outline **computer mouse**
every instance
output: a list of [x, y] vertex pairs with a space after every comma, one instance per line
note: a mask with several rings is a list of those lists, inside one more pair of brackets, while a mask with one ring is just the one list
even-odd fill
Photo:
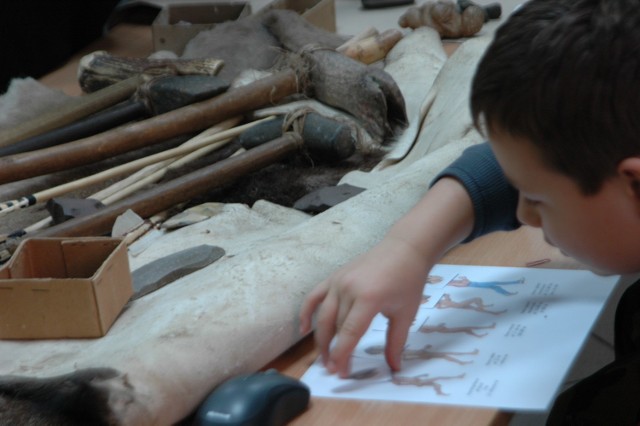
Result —
[[194, 425], [201, 426], [227, 426], [232, 425], [255, 426], [279, 426], [284, 425], [307, 409], [310, 398], [310, 391], [307, 385], [296, 379], [282, 374], [276, 370], [271, 370], [233, 377], [219, 385], [203, 402], [195, 414]]

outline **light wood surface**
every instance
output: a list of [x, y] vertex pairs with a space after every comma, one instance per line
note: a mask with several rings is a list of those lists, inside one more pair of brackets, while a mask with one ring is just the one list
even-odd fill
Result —
[[[290, 424], [298, 426], [341, 424], [339, 425], [400, 425], [429, 424], [442, 426], [455, 425], [475, 426], [484, 425], [502, 426], [508, 424], [511, 414], [497, 410], [454, 406], [409, 404], [322, 398], [312, 398], [310, 408]], [[550, 260], [539, 267], [552, 268], [580, 268], [581, 266], [544, 243], [540, 231], [526, 227], [514, 232], [492, 234], [455, 248], [446, 255], [440, 263], [499, 266], [525, 266], [530, 262], [542, 259]], [[152, 52], [151, 29], [147, 26], [122, 24], [115, 27], [101, 39], [92, 44], [69, 60], [64, 66], [40, 79], [47, 86], [59, 89], [70, 95], [80, 95], [81, 91], [76, 78], [78, 64], [82, 55], [98, 50], [105, 50], [116, 56], [144, 57]], [[317, 356], [312, 337], [308, 336], [264, 368], [275, 368], [287, 375], [301, 377]]]

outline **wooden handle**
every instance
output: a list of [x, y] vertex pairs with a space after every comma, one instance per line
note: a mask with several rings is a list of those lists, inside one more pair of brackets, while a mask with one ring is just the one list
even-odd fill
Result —
[[142, 80], [142, 76], [134, 76], [93, 93], [80, 96], [70, 100], [58, 108], [0, 133], [0, 146], [7, 146], [27, 138], [38, 135], [74, 122], [93, 113], [104, 109], [128, 98], [135, 92]]
[[103, 208], [90, 215], [69, 220], [60, 224], [35, 233], [31, 236], [44, 237], [99, 236], [110, 232], [116, 218], [121, 214], [130, 209], [140, 216], [146, 218], [186, 201], [214, 188], [224, 185], [239, 177], [271, 164], [301, 147], [303, 143], [301, 136], [295, 133], [286, 133], [282, 137], [247, 151], [239, 155], [231, 157], [168, 182]]
[[221, 121], [276, 102], [287, 96], [299, 92], [298, 79], [294, 71], [288, 70], [232, 90], [214, 98], [171, 111], [146, 120], [125, 125], [100, 134], [58, 146], [0, 158], [0, 184], [6, 183], [68, 169], [106, 159], [116, 155], [158, 143], [182, 134], [199, 131]]

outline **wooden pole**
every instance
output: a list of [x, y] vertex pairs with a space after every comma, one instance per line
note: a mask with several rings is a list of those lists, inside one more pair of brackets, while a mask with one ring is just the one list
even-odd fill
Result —
[[[131, 172], [142, 169], [146, 166], [158, 164], [157, 170], [175, 161], [175, 159], [196, 152], [195, 156], [188, 156], [186, 159], [197, 158], [222, 146], [246, 130], [264, 121], [271, 120], [271, 116], [263, 120], [259, 120], [229, 129], [228, 126], [222, 131], [205, 135], [198, 135], [178, 147], [170, 149], [126, 163], [80, 179], [53, 187], [13, 200], [0, 203], [0, 217], [38, 203], [42, 203], [70, 192], [79, 189]], [[125, 185], [131, 190], [133, 183], [129, 182]], [[237, 118], [230, 123], [237, 123]], [[148, 173], [156, 172], [155, 168]]]
[[187, 201], [205, 192], [228, 183], [237, 178], [276, 162], [292, 152], [302, 147], [303, 143], [301, 136], [295, 133], [286, 133], [281, 137], [247, 151], [239, 155], [231, 157], [158, 186], [149, 190], [103, 208], [92, 214], [70, 220], [35, 233], [31, 236], [40, 238], [51, 237], [97, 236], [109, 233], [116, 218], [121, 214], [130, 209], [140, 216], [146, 218], [176, 205]]
[[0, 132], [0, 147], [13, 144], [29, 137], [35, 136], [68, 124], [129, 98], [136, 90], [142, 81], [142, 76], [137, 75], [90, 94], [84, 95], [71, 99], [60, 107], [6, 130]]
[[287, 70], [244, 86], [232, 89], [212, 99], [193, 104], [138, 122], [116, 128], [100, 134], [58, 146], [0, 158], [0, 184], [6, 183], [55, 172], [106, 159], [119, 154], [155, 144], [179, 135], [202, 130], [220, 121], [275, 103], [285, 97], [299, 92], [298, 78], [293, 70]]

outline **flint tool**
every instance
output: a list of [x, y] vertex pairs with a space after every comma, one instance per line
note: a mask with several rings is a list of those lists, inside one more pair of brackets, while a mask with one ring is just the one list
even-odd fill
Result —
[[46, 204], [46, 208], [49, 212], [53, 220], [53, 224], [57, 224], [78, 217], [85, 216], [93, 213], [99, 209], [104, 207], [104, 204], [99, 200], [92, 199], [90, 198], [86, 199], [68, 198], [62, 197], [60, 198], [51, 198]]
[[302, 91], [294, 70], [286, 70], [246, 85], [231, 89], [211, 99], [199, 102], [144, 120], [124, 125], [96, 135], [57, 146], [0, 158], [0, 184], [6, 183], [55, 172], [106, 159], [119, 154], [154, 144], [187, 133], [199, 131], [221, 121], [277, 102], [287, 96]]
[[340, 184], [340, 185], [321, 188], [305, 195], [294, 203], [293, 208], [303, 211], [307, 213], [315, 214], [323, 212], [332, 207], [364, 191], [365, 188], [358, 187], [347, 184]]
[[123, 101], [130, 97], [136, 90], [142, 81], [142, 75], [133, 76], [93, 93], [71, 99], [61, 107], [6, 130], [0, 131], [0, 146], [8, 146], [24, 139], [38, 135], [68, 124]]
[[131, 121], [161, 114], [217, 95], [227, 90], [229, 86], [227, 82], [215, 76], [193, 75], [178, 76], [168, 75], [153, 78], [142, 85], [131, 99], [89, 116], [68, 125], [56, 128], [48, 132], [33, 136], [4, 147], [0, 147], [0, 157], [46, 148], [93, 135]]
[[204, 244], [182, 250], [151, 262], [133, 271], [132, 276], [133, 289], [134, 293], [131, 300], [137, 299], [161, 288], [180, 278], [203, 268], [211, 264], [225, 255], [225, 251], [221, 247]]

